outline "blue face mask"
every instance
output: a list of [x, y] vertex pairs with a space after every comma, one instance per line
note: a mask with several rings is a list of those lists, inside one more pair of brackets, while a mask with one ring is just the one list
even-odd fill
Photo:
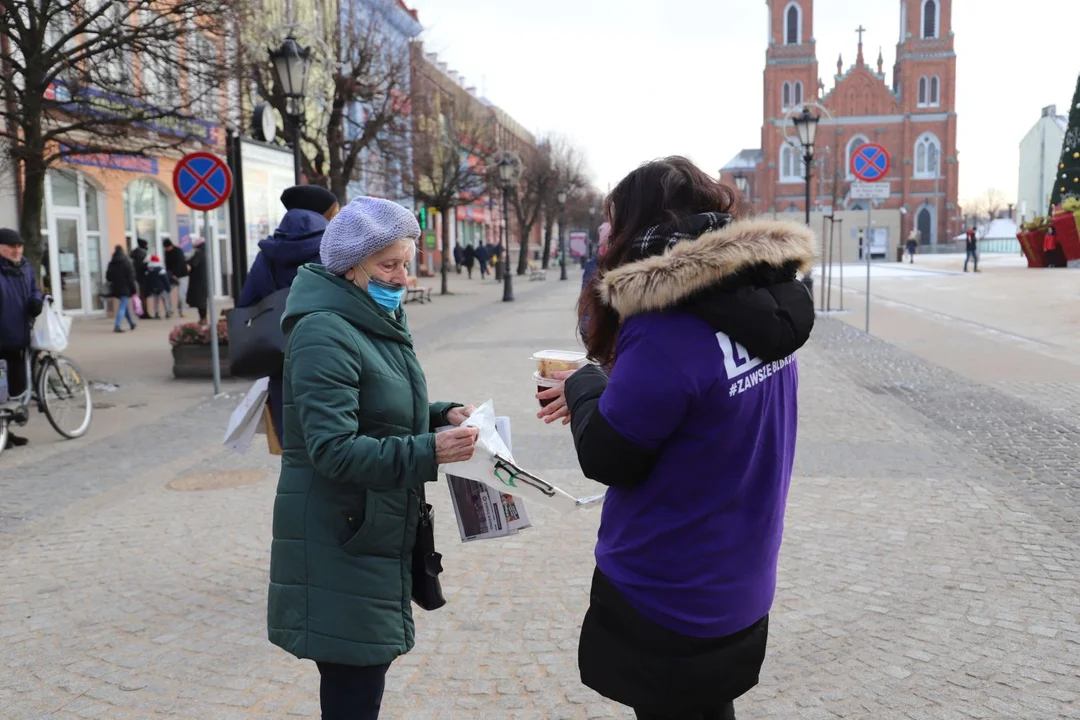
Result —
[[395, 283], [387, 282], [377, 278], [369, 278], [367, 291], [370, 296], [377, 304], [385, 309], [389, 313], [395, 312], [399, 307], [406, 292], [405, 286]]

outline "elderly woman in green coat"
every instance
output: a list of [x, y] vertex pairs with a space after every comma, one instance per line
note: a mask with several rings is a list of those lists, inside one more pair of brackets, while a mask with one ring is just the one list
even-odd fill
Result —
[[364, 197], [353, 201], [328, 224], [321, 242], [321, 265], [302, 266], [291, 288], [282, 322], [287, 337], [283, 378], [283, 459], [274, 508], [267, 626], [271, 642], [297, 657], [316, 661], [321, 676], [320, 693], [323, 720], [373, 720], [378, 717], [386, 673], [391, 662], [414, 646], [414, 625], [411, 612], [411, 555], [416, 537], [422, 485], [437, 480], [437, 465], [469, 459], [473, 453], [478, 431], [460, 427], [435, 435], [435, 427], [461, 424], [473, 410], [453, 403], [429, 403], [425, 377], [416, 356], [401, 301], [405, 291], [406, 275], [421, 230], [411, 212], [390, 201]]

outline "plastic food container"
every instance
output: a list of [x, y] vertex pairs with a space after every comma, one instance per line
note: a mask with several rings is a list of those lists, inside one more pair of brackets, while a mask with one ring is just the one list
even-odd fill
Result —
[[582, 368], [589, 362], [585, 353], [577, 351], [549, 350], [544, 350], [534, 354], [531, 358], [537, 362], [537, 375], [542, 378], [549, 379], [553, 378], [553, 373], [561, 371], [574, 371]]

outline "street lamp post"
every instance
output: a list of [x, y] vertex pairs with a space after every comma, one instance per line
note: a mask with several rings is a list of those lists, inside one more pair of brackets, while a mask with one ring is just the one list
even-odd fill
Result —
[[513, 273], [509, 271], [510, 256], [509, 197], [511, 192], [516, 186], [520, 177], [520, 160], [514, 153], [503, 153], [496, 164], [500, 186], [503, 191], [503, 218], [505, 225], [505, 241], [503, 245], [503, 254], [504, 270], [503, 275], [504, 287], [503, 302], [514, 302], [514, 294], [512, 281]]
[[804, 106], [801, 114], [795, 117], [793, 121], [798, 133], [801, 146], [805, 173], [805, 218], [806, 224], [810, 224], [811, 185], [812, 163], [814, 156], [814, 146], [820, 117], [812, 113], [809, 108]]
[[290, 139], [294, 156], [294, 181], [298, 186], [302, 181], [301, 149], [300, 145], [301, 131], [304, 115], [303, 101], [306, 94], [306, 88], [311, 62], [311, 49], [301, 47], [295, 38], [290, 34], [278, 49], [268, 51], [278, 83], [287, 101], [287, 109], [286, 118], [288, 122]]
[[566, 260], [566, 205], [568, 193], [564, 188], [559, 188], [556, 194], [556, 198], [560, 208], [560, 235], [559, 239], [560, 255], [560, 281], [568, 280]]

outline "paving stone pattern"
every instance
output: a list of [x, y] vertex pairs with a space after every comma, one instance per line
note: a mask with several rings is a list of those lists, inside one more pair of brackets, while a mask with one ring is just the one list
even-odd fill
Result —
[[[1080, 435], [1061, 407], [1042, 408], [1038, 388], [985, 388], [917, 360], [834, 321], [820, 321], [813, 343], [800, 354], [802, 416], [797, 476], [793, 482], [770, 647], [761, 685], [738, 702], [739, 718], [1080, 718], [1080, 593], [1076, 498]], [[276, 461], [256, 451], [242, 457], [222, 452], [219, 436], [235, 399], [208, 402], [139, 433], [138, 442], [87, 444], [0, 479], [0, 719], [41, 718], [317, 718], [317, 676], [310, 663], [294, 661], [265, 641], [265, 594]], [[418, 616], [418, 646], [391, 669], [384, 707], [385, 718], [629, 718], [628, 713], [579, 685], [575, 662], [578, 626], [586, 605], [598, 511], [561, 515], [530, 505], [534, 527], [509, 540], [459, 544], [444, 489], [433, 489], [439, 541], [446, 556], [448, 607]], [[511, 307], [480, 307], [416, 331], [433, 397], [479, 402], [491, 396], [512, 420], [518, 461], [578, 494], [598, 490], [576, 471], [567, 430], [536, 423], [529, 353], [540, 346], [572, 347], [575, 283], [534, 285]], [[217, 490], [182, 492], [165, 488], [176, 476], [232, 470], [262, 470], [262, 482]]]

